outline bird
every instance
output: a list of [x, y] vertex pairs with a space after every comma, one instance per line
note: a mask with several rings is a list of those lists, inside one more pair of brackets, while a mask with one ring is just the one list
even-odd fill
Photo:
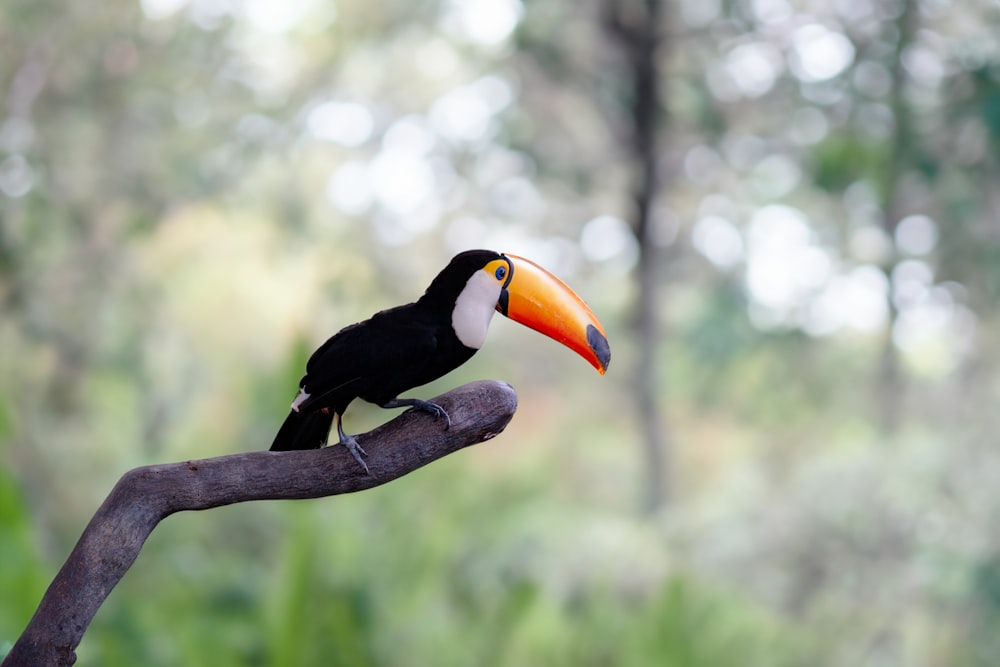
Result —
[[354, 436], [344, 433], [342, 418], [350, 403], [358, 398], [384, 408], [403, 408], [426, 412], [450, 425], [450, 417], [442, 407], [430, 401], [399, 395], [439, 378], [468, 361], [484, 344], [493, 315], [497, 312], [570, 348], [592, 364], [603, 376], [610, 362], [610, 347], [603, 327], [587, 304], [564, 282], [536, 263], [517, 255], [477, 249], [456, 254], [415, 302], [377, 312], [367, 320], [347, 326], [327, 339], [310, 357], [287, 416], [272, 442], [271, 452], [325, 447], [334, 421], [339, 439], [368, 475], [367, 455]]

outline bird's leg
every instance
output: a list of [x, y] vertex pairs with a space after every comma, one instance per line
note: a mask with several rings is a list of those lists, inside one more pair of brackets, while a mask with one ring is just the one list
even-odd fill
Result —
[[436, 417], [445, 419], [446, 424], [446, 429], [451, 427], [450, 418], [446, 411], [440, 406], [432, 402], [413, 398], [395, 398], [381, 405], [382, 408], [391, 408], [408, 407], [430, 413]]
[[367, 465], [361, 456], [367, 456], [367, 454], [354, 437], [346, 434], [343, 430], [341, 421], [342, 417], [340, 413], [335, 413], [336, 423], [339, 439], [339, 443], [345, 446], [355, 459], [369, 475], [371, 474]]

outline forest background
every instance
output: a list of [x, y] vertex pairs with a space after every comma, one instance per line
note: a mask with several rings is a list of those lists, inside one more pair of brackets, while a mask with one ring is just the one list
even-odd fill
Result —
[[[1, 0], [0, 25], [0, 656], [23, 629], [51, 578], [115, 480], [131, 467], [266, 448], [288, 405], [308, 353], [334, 330], [416, 296], [455, 251], [480, 246], [528, 256], [559, 274], [587, 299], [607, 327], [614, 358], [605, 378], [553, 343], [497, 318], [485, 349], [461, 369], [419, 393], [427, 397], [472, 378], [503, 378], [519, 391], [520, 410], [504, 435], [373, 491], [317, 501], [256, 503], [173, 517], [156, 530], [132, 569], [100, 611], [79, 649], [80, 665], [481, 665], [870, 666], [995, 665], [1000, 651], [1000, 461], [995, 448], [1000, 425], [1000, 192], [1000, 6], [987, 0], [551, 0], [522, 4], [516, 0], [282, 0]], [[358, 403], [347, 414], [348, 431], [366, 431], [388, 415]]]

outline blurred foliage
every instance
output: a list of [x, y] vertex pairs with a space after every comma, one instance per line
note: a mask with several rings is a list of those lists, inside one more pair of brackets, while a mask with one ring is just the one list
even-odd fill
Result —
[[[3, 0], [0, 23], [0, 654], [15, 639], [87, 521], [118, 477], [132, 466], [267, 447], [311, 349], [339, 327], [416, 296], [454, 251], [477, 246], [524, 254], [552, 268], [586, 297], [607, 327], [615, 359], [605, 379], [553, 344], [498, 320], [486, 349], [456, 373], [418, 392], [426, 397], [476, 377], [501, 377], [519, 388], [519, 413], [503, 436], [367, 494], [301, 503], [260, 503], [172, 517], [158, 528], [83, 640], [80, 665], [908, 665], [995, 665], [1000, 608], [997, 459], [1000, 268], [997, 179], [1000, 114], [997, 13], [987, 1], [670, 2], [662, 47], [665, 196], [656, 209], [655, 248], [664, 284], [661, 398], [675, 439], [672, 504], [653, 518], [636, 512], [642, 462], [629, 387], [635, 352], [629, 338], [636, 244], [628, 232], [628, 59], [606, 35], [602, 0], [420, 2], [149, 0]], [[359, 433], [386, 419], [384, 410], [352, 405], [345, 427]], [[882, 426], [888, 398], [900, 412], [894, 429]], [[887, 354], [899, 358], [898, 374], [885, 373]]]

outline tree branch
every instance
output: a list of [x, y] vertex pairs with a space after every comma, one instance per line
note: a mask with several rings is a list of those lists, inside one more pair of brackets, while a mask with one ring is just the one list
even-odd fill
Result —
[[407, 412], [357, 439], [368, 453], [368, 476], [343, 447], [287, 452], [260, 451], [171, 464], [147, 466], [131, 470], [121, 478], [97, 512], [42, 599], [32, 619], [3, 662], [1, 667], [71, 665], [76, 661], [75, 649], [101, 604], [135, 560], [145, 540], [160, 521], [173, 513], [189, 510], [203, 510], [245, 501], [317, 498], [367, 489], [390, 481], [457, 450], [489, 439], [500, 433], [512, 418], [518, 401], [511, 385], [496, 381], [481, 381], [464, 385], [433, 399], [449, 413], [452, 425], [447, 431], [442, 421], [423, 413]]

